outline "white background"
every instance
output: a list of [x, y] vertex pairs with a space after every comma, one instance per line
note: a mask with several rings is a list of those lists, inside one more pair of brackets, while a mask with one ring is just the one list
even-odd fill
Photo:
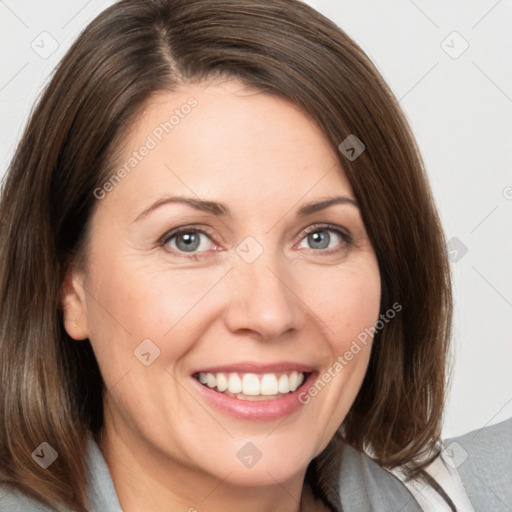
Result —
[[[467, 248], [467, 254], [452, 264], [455, 292], [454, 350], [455, 357], [450, 396], [447, 404], [444, 435], [449, 437], [512, 417], [512, 29], [512, 4], [510, 0], [451, 1], [401, 0], [373, 1], [349, 0], [310, 0], [310, 4], [332, 19], [363, 47], [393, 89], [412, 126], [425, 159], [434, 193], [448, 238], [457, 237]], [[52, 70], [79, 33], [92, 18], [112, 2], [100, 0], [59, 0], [32, 1], [0, 0], [0, 174], [4, 173], [32, 106]]]

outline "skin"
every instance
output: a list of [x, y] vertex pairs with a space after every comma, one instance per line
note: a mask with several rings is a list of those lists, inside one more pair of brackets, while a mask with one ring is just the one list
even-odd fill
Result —
[[[310, 364], [321, 376], [345, 352], [358, 334], [378, 320], [381, 285], [377, 262], [357, 205], [340, 203], [301, 218], [296, 215], [300, 206], [338, 196], [356, 199], [336, 156], [319, 127], [289, 102], [246, 88], [233, 80], [211, 84], [195, 84], [151, 98], [128, 135], [120, 152], [119, 165], [123, 165], [160, 123], [193, 96], [199, 104], [112, 190], [98, 203], [91, 220], [89, 241], [84, 266], [71, 268], [63, 285], [62, 301], [67, 332], [76, 340], [90, 339], [106, 385], [105, 422], [100, 444], [124, 511], [279, 511], [298, 512], [302, 495], [308, 510], [314, 507], [303, 481], [308, 463], [325, 447], [345, 417], [358, 392], [368, 365], [370, 342], [309, 403], [287, 417], [277, 420], [253, 421], [237, 418], [215, 408], [199, 394], [190, 374], [193, 369], [243, 361], [271, 362], [288, 361]], [[225, 203], [231, 214], [222, 217], [179, 203], [168, 203], [134, 220], [162, 196], [180, 195]], [[205, 231], [194, 260], [178, 248], [176, 238], [163, 244], [158, 241], [173, 228], [192, 225]], [[150, 339], [160, 350], [159, 357], [146, 367], [133, 354], [143, 339]], [[250, 440], [263, 456], [251, 469], [244, 466], [235, 454]], [[247, 236], [256, 240], [263, 252], [250, 264], [235, 249]], [[327, 249], [313, 245], [305, 229], [321, 223], [316, 232], [331, 237]], [[326, 222], [350, 233], [351, 243], [322, 226]]]

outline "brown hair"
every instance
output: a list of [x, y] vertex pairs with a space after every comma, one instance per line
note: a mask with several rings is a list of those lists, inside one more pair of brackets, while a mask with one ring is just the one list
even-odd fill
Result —
[[[0, 206], [1, 237], [0, 250], [0, 380], [4, 394], [0, 403], [0, 455], [1, 479], [48, 503], [66, 505], [78, 511], [86, 511], [87, 432], [98, 434], [102, 424], [102, 379], [89, 343], [73, 341], [63, 328], [60, 294], [64, 273], [73, 256], [81, 253], [88, 222], [96, 202], [93, 191], [112, 175], [116, 147], [149, 97], [160, 90], [173, 91], [178, 85], [224, 77], [235, 77], [253, 88], [290, 100], [316, 121], [335, 150], [348, 135], [355, 134], [367, 147], [353, 162], [337, 153], [361, 208], [364, 222], [377, 257], [382, 281], [381, 313], [397, 302], [403, 309], [376, 334], [367, 374], [353, 406], [332, 443], [310, 463], [306, 477], [317, 495], [334, 511], [340, 508], [336, 485], [341, 440], [361, 451], [371, 447], [376, 461], [387, 468], [405, 464], [413, 472], [423, 466], [415, 461], [440, 438], [452, 310], [450, 281], [445, 242], [416, 143], [393, 94], [363, 51], [337, 26], [306, 5], [292, 0], [123, 0], [104, 11], [83, 32], [61, 62], [32, 115], [4, 181]], [[60, 454], [49, 469], [44, 470], [30, 460], [32, 451], [45, 440]]]

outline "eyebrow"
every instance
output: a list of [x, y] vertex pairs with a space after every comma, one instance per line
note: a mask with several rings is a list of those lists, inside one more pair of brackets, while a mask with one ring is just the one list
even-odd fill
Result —
[[[183, 196], [167, 196], [157, 200], [144, 210], [135, 218], [134, 222], [146, 217], [154, 211], [164, 205], [175, 203], [188, 205], [197, 210], [211, 213], [216, 216], [226, 217], [230, 215], [230, 210], [228, 206], [222, 203]], [[297, 212], [297, 217], [304, 217], [325, 209], [336, 204], [347, 204], [359, 208], [358, 202], [351, 198], [343, 196], [336, 196], [338, 197], [329, 198], [322, 201], [312, 202], [302, 206]]]
[[134, 222], [146, 217], [155, 210], [164, 205], [175, 203], [188, 205], [200, 211], [204, 211], [219, 216], [225, 216], [229, 215], [229, 208], [224, 204], [216, 202], [182, 196], [166, 196], [156, 201], [143, 211], [135, 218]]
[[348, 197], [343, 196], [339, 196], [323, 200], [324, 201], [310, 203], [303, 206], [298, 210], [297, 215], [299, 217], [304, 217], [325, 209], [333, 205], [338, 204], [347, 204], [359, 208], [357, 201]]

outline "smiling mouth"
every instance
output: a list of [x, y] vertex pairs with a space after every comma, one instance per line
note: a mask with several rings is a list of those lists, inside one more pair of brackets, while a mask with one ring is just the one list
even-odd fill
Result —
[[223, 372], [211, 373], [206, 373], [200, 372], [193, 375], [201, 384], [214, 391], [239, 400], [254, 401], [275, 400], [286, 396], [296, 391], [307, 379], [310, 373], [295, 371], [259, 374], [253, 373], [237, 373], [233, 372], [227, 373]]

